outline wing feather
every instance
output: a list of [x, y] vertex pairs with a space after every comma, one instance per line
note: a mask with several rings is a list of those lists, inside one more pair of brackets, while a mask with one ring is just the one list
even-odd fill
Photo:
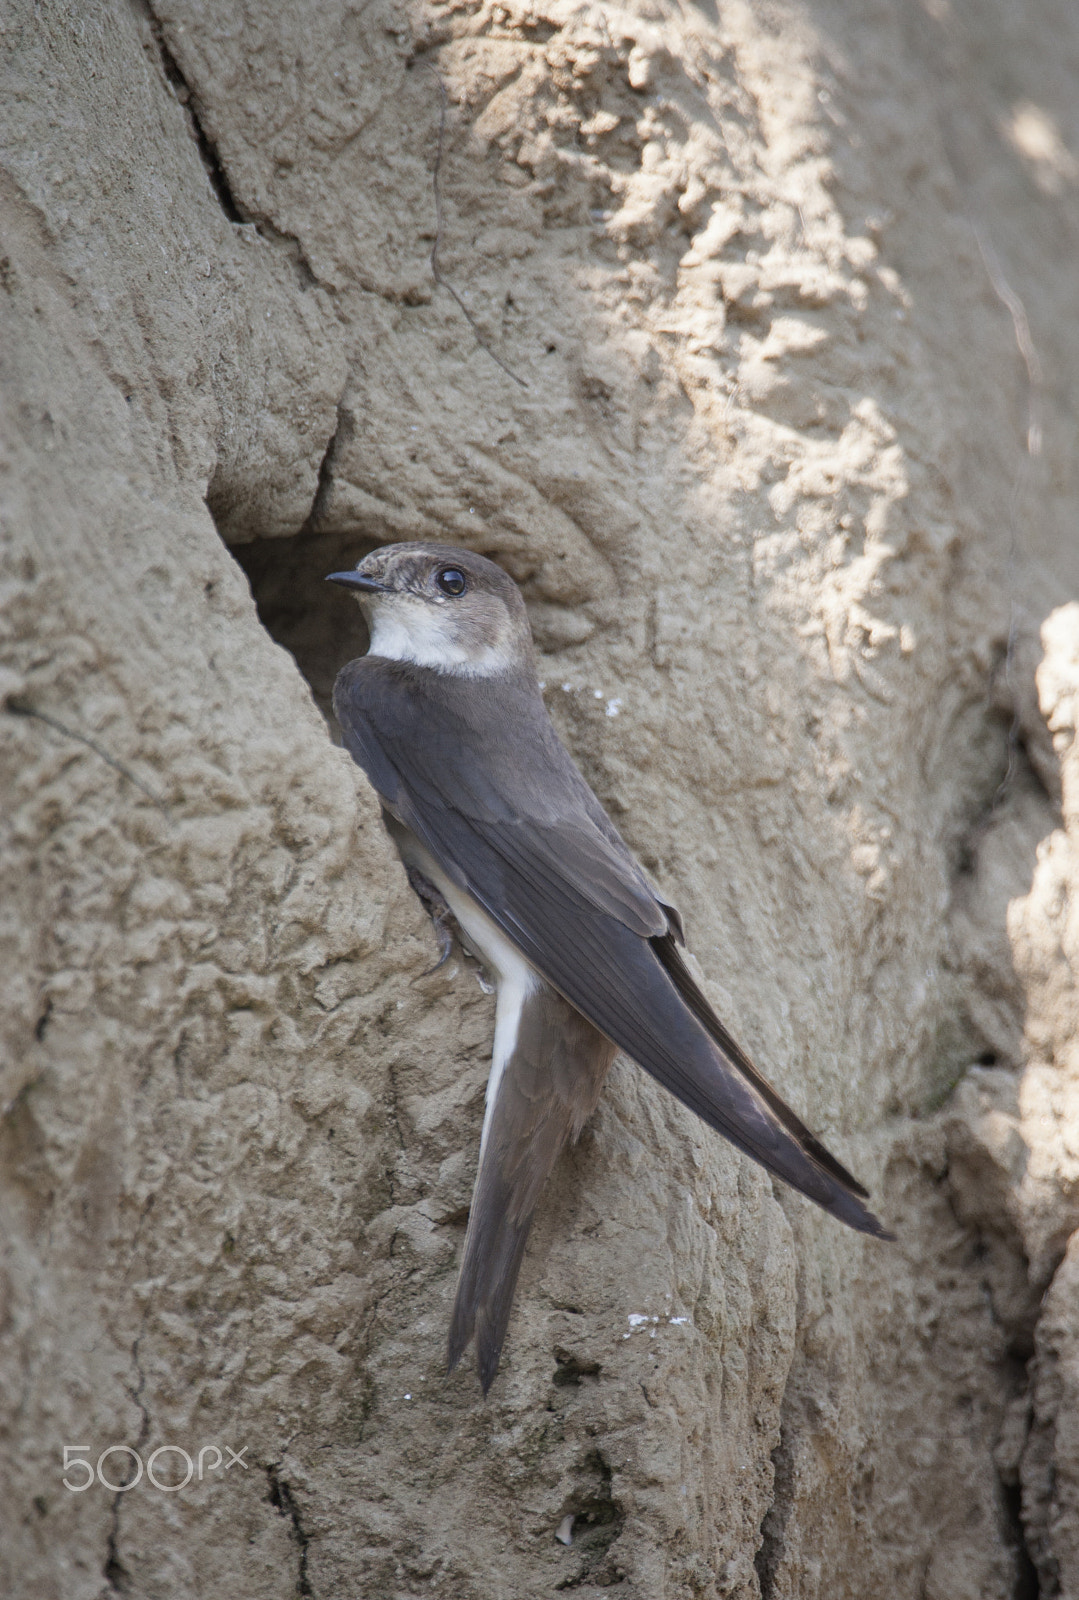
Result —
[[344, 669], [335, 688], [334, 706], [349, 748], [393, 813], [414, 832], [450, 877], [475, 899], [537, 969], [588, 1021], [732, 1143], [833, 1214], [858, 1230], [884, 1236], [884, 1229], [864, 1204], [866, 1192], [790, 1110], [731, 1037], [698, 989], [675, 948], [680, 926], [666, 913], [549, 726], [531, 726], [511, 750], [511, 763], [492, 776], [490, 739], [479, 749], [483, 715], [507, 717], [504, 703], [485, 707], [468, 686], [461, 705], [454, 704], [452, 681], [440, 680], [437, 702], [424, 689], [422, 670], [365, 658]]

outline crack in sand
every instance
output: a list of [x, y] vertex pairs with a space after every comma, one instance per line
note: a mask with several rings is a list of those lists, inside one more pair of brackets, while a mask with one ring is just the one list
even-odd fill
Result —
[[289, 1484], [279, 1476], [279, 1465], [272, 1464], [265, 1468], [270, 1486], [269, 1503], [290, 1522], [290, 1534], [298, 1547], [298, 1568], [296, 1584], [296, 1594], [306, 1600], [314, 1600], [314, 1591], [308, 1574], [308, 1558], [310, 1537], [304, 1528], [300, 1512]]

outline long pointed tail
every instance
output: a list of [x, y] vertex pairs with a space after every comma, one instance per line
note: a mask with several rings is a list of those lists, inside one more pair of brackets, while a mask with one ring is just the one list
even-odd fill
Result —
[[449, 1337], [448, 1366], [452, 1372], [474, 1334], [476, 1342], [477, 1369], [485, 1396], [497, 1372], [525, 1244], [542, 1188], [566, 1142], [577, 1138], [596, 1104], [616, 1049], [556, 992], [542, 984], [523, 998], [511, 1049], [499, 1072], [497, 1059], [488, 1089], [496, 1095], [486, 1124]]

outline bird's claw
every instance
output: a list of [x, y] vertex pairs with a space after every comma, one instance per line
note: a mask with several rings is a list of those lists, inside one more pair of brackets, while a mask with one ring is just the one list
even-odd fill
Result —
[[421, 901], [430, 919], [438, 942], [439, 958], [435, 963], [418, 975], [421, 979], [431, 975], [443, 968], [452, 953], [454, 938], [455, 919], [447, 901], [438, 888], [415, 867], [409, 866], [407, 872], [410, 886]]
[[432, 975], [441, 969], [450, 957], [453, 947], [453, 933], [447, 922], [447, 914], [452, 921], [452, 913], [430, 912], [431, 920], [439, 946], [439, 959], [419, 975], [423, 978]]

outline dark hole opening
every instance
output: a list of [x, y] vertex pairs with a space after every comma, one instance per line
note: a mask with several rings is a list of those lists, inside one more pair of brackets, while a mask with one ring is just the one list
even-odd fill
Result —
[[347, 591], [324, 581], [330, 572], [347, 569], [376, 547], [376, 540], [335, 530], [300, 534], [291, 538], [263, 538], [230, 547], [230, 552], [248, 577], [260, 620], [272, 638], [292, 655], [336, 741], [340, 743], [339, 731], [332, 715], [331, 700], [333, 682], [342, 665], [367, 651], [368, 635], [359, 606]]

